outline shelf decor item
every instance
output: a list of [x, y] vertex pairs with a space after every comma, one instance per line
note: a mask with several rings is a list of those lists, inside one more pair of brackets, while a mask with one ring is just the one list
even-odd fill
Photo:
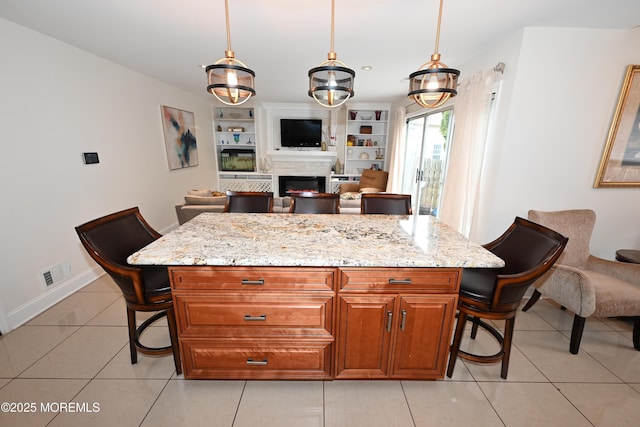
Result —
[[254, 82], [255, 73], [242, 62], [235, 58], [234, 52], [231, 48], [228, 6], [228, 0], [225, 0], [226, 31], [227, 41], [227, 49], [225, 52], [225, 57], [206, 67], [206, 71], [208, 78], [208, 82], [207, 91], [214, 95], [219, 101], [227, 105], [240, 105], [247, 101], [251, 96], [255, 95]]
[[408, 96], [421, 106], [427, 108], [435, 108], [442, 105], [449, 99], [457, 95], [457, 84], [460, 71], [449, 67], [440, 61], [441, 55], [438, 53], [443, 0], [440, 0], [440, 4], [436, 36], [435, 50], [431, 57], [431, 61], [424, 64], [415, 72], [409, 76], [410, 82], [410, 86]]
[[334, 49], [334, 22], [335, 0], [332, 0], [331, 17], [331, 48], [328, 54], [328, 60], [322, 63], [317, 67], [313, 68], [308, 72], [309, 80], [309, 86], [308, 95], [313, 98], [321, 105], [325, 107], [338, 107], [354, 96], [353, 85], [355, 76], [355, 72], [349, 68], [343, 63], [337, 60], [337, 55]]

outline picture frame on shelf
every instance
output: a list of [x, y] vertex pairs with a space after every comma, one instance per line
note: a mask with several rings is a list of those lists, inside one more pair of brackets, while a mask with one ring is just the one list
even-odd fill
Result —
[[199, 165], [198, 164], [197, 140], [195, 130], [195, 113], [166, 106], [161, 106], [161, 115], [163, 127], [163, 132], [168, 164], [170, 170], [180, 169]]
[[640, 65], [628, 65], [616, 108], [610, 128], [595, 181], [594, 188], [611, 187], [640, 187], [640, 75]]

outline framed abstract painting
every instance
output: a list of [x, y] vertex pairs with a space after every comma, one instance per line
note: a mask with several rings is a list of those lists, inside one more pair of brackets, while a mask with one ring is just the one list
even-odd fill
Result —
[[594, 186], [595, 188], [602, 187], [640, 187], [640, 65], [628, 65], [625, 77], [607, 139]]
[[166, 106], [162, 106], [162, 116], [163, 130], [168, 162], [170, 170], [185, 168], [198, 165], [198, 155], [195, 130], [195, 122], [194, 113]]

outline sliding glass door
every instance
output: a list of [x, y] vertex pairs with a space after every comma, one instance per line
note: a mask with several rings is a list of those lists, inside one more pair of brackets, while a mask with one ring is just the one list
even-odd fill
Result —
[[413, 210], [414, 214], [425, 215], [437, 215], [441, 197], [452, 131], [452, 108], [442, 110], [432, 111], [407, 119], [407, 133], [406, 137], [407, 149], [405, 157], [404, 173], [402, 185], [403, 193], [412, 195]]

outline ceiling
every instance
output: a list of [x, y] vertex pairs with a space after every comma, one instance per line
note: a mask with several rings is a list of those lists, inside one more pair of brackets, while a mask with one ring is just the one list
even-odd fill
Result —
[[[200, 65], [208, 65], [223, 57], [226, 46], [224, 0], [1, 0], [0, 17], [48, 35], [101, 57], [185, 90], [205, 96], [206, 76]], [[335, 0], [335, 50], [339, 59], [356, 71], [354, 102], [390, 102], [406, 96], [409, 75], [429, 59], [434, 50], [439, 1], [435, 0]], [[307, 102], [308, 70], [326, 60], [330, 47], [331, 0], [229, 0], [231, 43], [237, 57], [256, 73], [256, 100], [264, 102]], [[539, 26], [628, 29], [640, 26], [640, 0], [446, 0], [444, 4], [440, 45], [443, 62], [455, 69], [503, 37], [524, 27]], [[362, 66], [371, 66], [373, 70], [363, 71]], [[594, 56], [602, 56], [602, 52], [594, 52]]]

